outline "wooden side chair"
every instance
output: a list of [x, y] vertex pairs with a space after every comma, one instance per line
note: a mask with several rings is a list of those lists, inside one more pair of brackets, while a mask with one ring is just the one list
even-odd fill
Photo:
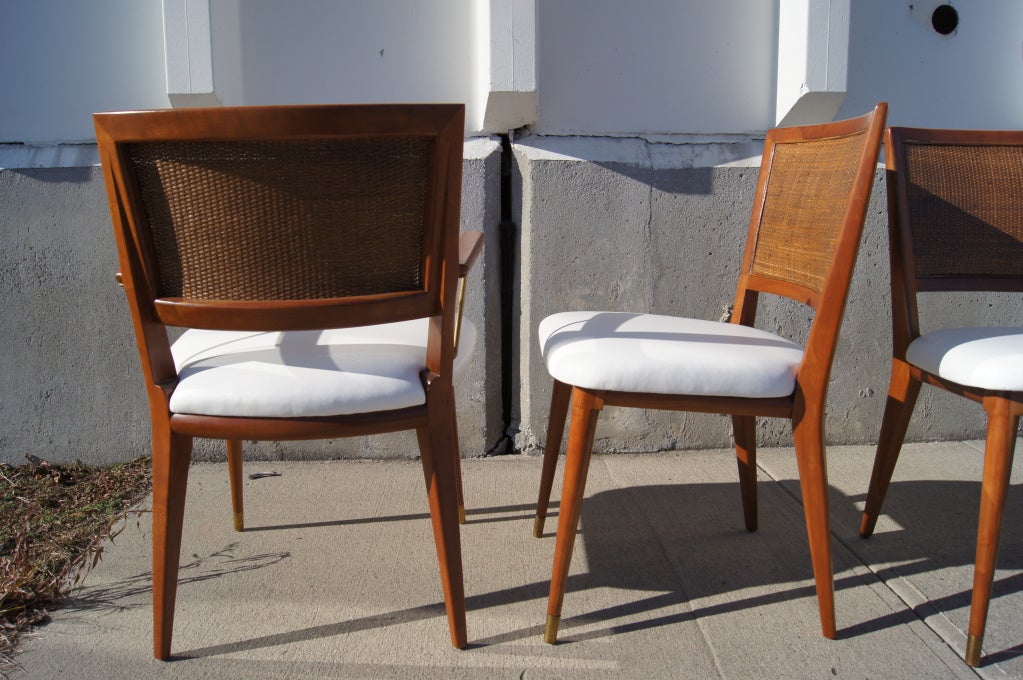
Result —
[[[421, 455], [452, 645], [467, 646], [458, 510], [459, 486], [453, 374], [471, 353], [473, 328], [461, 322], [462, 351], [456, 353], [458, 326], [457, 280], [481, 250], [480, 232], [459, 233], [464, 109], [461, 105], [382, 105], [219, 108], [95, 114], [94, 119], [121, 267], [119, 277], [128, 298], [149, 403], [153, 442], [153, 571], [154, 655], [163, 660], [170, 655], [185, 496], [193, 436], [227, 440], [237, 529], [241, 529], [241, 441], [328, 438], [416, 429]], [[172, 345], [166, 327], [188, 328]]]
[[[545, 318], [538, 327], [542, 353], [554, 383], [534, 534], [541, 536], [570, 400], [572, 413], [544, 640], [555, 644], [598, 415], [605, 405], [732, 414], [746, 529], [757, 529], [755, 417], [762, 416], [791, 418], [823, 634], [834, 638], [835, 624], [824, 442], [825, 400], [832, 361], [875, 172], [887, 107], [883, 102], [866, 116], [828, 124], [771, 130], [767, 135], [747, 240], [730, 324], [657, 315], [604, 312], [564, 312]], [[781, 337], [753, 327], [759, 293], [782, 295], [810, 306], [816, 312], [805, 349]]]
[[979, 131], [890, 128], [885, 136], [890, 237], [893, 350], [890, 385], [860, 532], [866, 538], [873, 533], [922, 384], [932, 385], [980, 403], [988, 416], [973, 589], [965, 661], [973, 667], [979, 664], [999, 541], [1001, 523], [1023, 401], [1023, 327], [947, 328], [922, 332], [918, 315], [918, 294], [936, 291], [1023, 291], [1023, 131]]

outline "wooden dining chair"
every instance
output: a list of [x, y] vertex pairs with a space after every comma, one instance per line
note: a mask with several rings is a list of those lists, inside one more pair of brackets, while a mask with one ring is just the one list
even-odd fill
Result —
[[[466, 647], [466, 627], [457, 502], [459, 491], [453, 372], [470, 354], [471, 323], [462, 322], [462, 351], [456, 354], [459, 229], [464, 110], [461, 105], [330, 106], [195, 109], [95, 114], [94, 120], [121, 266], [119, 277], [128, 298], [151, 415], [153, 450], [153, 579], [154, 655], [163, 660], [170, 655], [187, 475], [194, 436], [227, 440], [237, 528], [241, 528], [241, 441], [329, 438], [416, 429], [422, 462], [452, 645]], [[477, 231], [461, 237], [465, 268], [478, 253], [482, 236]], [[172, 344], [167, 327], [188, 329]]]
[[[569, 404], [572, 412], [545, 633], [545, 641], [555, 644], [598, 414], [607, 405], [732, 414], [745, 526], [750, 532], [757, 528], [755, 417], [785, 417], [791, 420], [823, 634], [830, 639], [836, 635], [824, 444], [825, 401], [832, 361], [876, 168], [887, 105], [880, 102], [872, 112], [859, 118], [821, 125], [773, 129], [767, 135], [730, 324], [666, 316], [609, 312], [565, 312], [546, 317], [539, 326], [539, 342], [554, 383], [534, 534], [541, 537]], [[809, 306], [816, 312], [805, 348], [774, 334], [753, 327], [760, 292], [784, 296]]]
[[890, 128], [885, 136], [890, 240], [893, 349], [890, 385], [860, 531], [864, 538], [873, 533], [922, 384], [926, 383], [980, 403], [988, 416], [971, 609], [965, 659], [971, 667], [979, 664], [999, 541], [1001, 523], [1023, 401], [1023, 327], [949, 327], [921, 332], [917, 302], [920, 293], [960, 291], [1023, 291], [1023, 131], [981, 131]]

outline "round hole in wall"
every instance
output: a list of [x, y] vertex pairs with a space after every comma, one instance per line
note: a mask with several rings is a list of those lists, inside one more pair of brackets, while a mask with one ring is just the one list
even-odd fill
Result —
[[957, 29], [959, 22], [959, 16], [957, 10], [949, 4], [943, 4], [936, 7], [932, 14], [931, 21], [932, 26], [936, 32], [942, 35], [948, 35], [952, 33]]

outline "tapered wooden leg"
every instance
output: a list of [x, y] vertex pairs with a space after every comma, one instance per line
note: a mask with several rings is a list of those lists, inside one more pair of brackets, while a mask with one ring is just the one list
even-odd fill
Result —
[[581, 508], [588, 468], [591, 457], [595, 429], [599, 413], [603, 406], [603, 400], [600, 395], [578, 388], [572, 388], [572, 418], [565, 467], [564, 480], [555, 549], [544, 639], [549, 644], [556, 644], [564, 596]]
[[554, 379], [542, 470], [533, 535], [538, 538], [542, 537], [559, 454], [572, 393], [572, 387]]
[[169, 433], [166, 427], [154, 426], [152, 473], [153, 499], [152, 512], [154, 657], [164, 661], [170, 656], [186, 489], [192, 442], [190, 437]]
[[458, 436], [457, 420], [456, 409], [453, 408], [451, 414], [451, 425], [453, 436], [453, 458], [456, 486], [456, 494], [459, 523], [464, 524], [466, 519], [460, 451]]
[[227, 457], [229, 472], [234, 530], [240, 532], [244, 530], [243, 487], [242, 442], [238, 440], [227, 440]]
[[996, 563], [1005, 500], [1009, 483], [1019, 418], [1018, 413], [1013, 414], [1011, 402], [1005, 399], [988, 397], [983, 404], [988, 412], [988, 423], [980, 507], [975, 565], [967, 648], [965, 656], [966, 663], [971, 666], [979, 666], [992, 585]]
[[920, 382], [912, 378], [909, 365], [901, 360], [893, 359], [889, 390], [878, 441], [878, 445], [863, 514], [861, 520], [860, 535], [866, 538], [872, 535], [887, 491], [891, 480], [921, 386]]
[[466, 618], [460, 540], [454, 451], [457, 449], [452, 428], [454, 400], [450, 385], [428, 391], [428, 403], [429, 425], [417, 429], [423, 468], [428, 494], [428, 498], [449, 627], [452, 644], [459, 649], [467, 647]]
[[[827, 480], [823, 430], [823, 414], [819, 409], [820, 404], [814, 404], [794, 425], [794, 440], [805, 519], [816, 587], [823, 636], [832, 640], [836, 634], [832, 559], [831, 555]], [[797, 413], [803, 405], [797, 403]]]
[[745, 524], [747, 531], [756, 531], [758, 526], [757, 491], [757, 478], [755, 417], [749, 416], [732, 416], [736, 455]]

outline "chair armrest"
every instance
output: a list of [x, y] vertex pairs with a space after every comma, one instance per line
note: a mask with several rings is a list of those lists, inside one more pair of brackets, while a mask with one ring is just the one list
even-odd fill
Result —
[[482, 232], [473, 230], [461, 233], [459, 239], [459, 278], [465, 278], [483, 249], [484, 236]]

